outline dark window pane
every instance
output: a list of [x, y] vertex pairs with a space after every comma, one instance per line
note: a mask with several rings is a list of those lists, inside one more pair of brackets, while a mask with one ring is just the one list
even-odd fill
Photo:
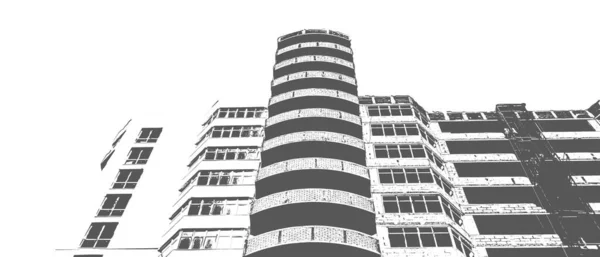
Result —
[[393, 183], [392, 176], [390, 173], [381, 173], [380, 171], [379, 175], [380, 183]]
[[[435, 236], [437, 243], [438, 247], [445, 247], [452, 246], [452, 241], [451, 243], [450, 235], [447, 233], [439, 233], [441, 234], [436, 234]], [[446, 230], [447, 232], [447, 229]]]
[[390, 246], [393, 247], [406, 247], [404, 236], [405, 235], [399, 234], [390, 234], [389, 236], [390, 242]]
[[424, 212], [426, 212], [425, 205], [423, 202], [413, 202], [414, 210], [415, 213]]
[[406, 242], [407, 247], [420, 247], [420, 244], [419, 239], [417, 234], [406, 234], [406, 238], [407, 244]]
[[424, 234], [422, 232], [421, 236], [421, 240], [423, 248], [424, 247], [436, 247], [433, 234], [428, 233]]

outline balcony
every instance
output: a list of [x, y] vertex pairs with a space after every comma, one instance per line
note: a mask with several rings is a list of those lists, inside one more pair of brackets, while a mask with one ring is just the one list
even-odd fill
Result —
[[180, 214], [171, 221], [170, 227], [163, 237], [165, 239], [169, 237], [174, 233], [182, 229], [198, 228], [209, 229], [245, 228], [249, 228], [250, 224], [249, 215], [184, 215]]
[[367, 257], [380, 257], [378, 241], [369, 235], [354, 231], [339, 228], [322, 226], [303, 226], [301, 227], [291, 227], [262, 234], [249, 239], [248, 241], [245, 255], [255, 257], [265, 257], [288, 256], [294, 257], [321, 256]]
[[256, 235], [276, 229], [293, 226], [314, 225], [322, 225], [339, 227], [359, 231], [370, 234], [375, 233], [374, 218], [374, 208], [370, 199], [366, 197], [343, 191], [326, 189], [297, 189], [273, 194], [258, 199], [253, 203], [251, 219], [253, 228], [251, 232]]

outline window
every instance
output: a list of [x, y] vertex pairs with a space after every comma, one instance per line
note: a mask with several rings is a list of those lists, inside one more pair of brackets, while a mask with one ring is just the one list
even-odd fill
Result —
[[142, 128], [138, 137], [136, 140], [136, 143], [155, 143], [162, 132], [162, 128]]
[[138, 170], [120, 170], [116, 179], [112, 186], [112, 189], [134, 189], [136, 186], [144, 170], [140, 169]]
[[500, 203], [504, 204], [517, 203], [538, 203], [533, 187], [464, 187], [463, 189], [469, 204], [487, 204]]
[[205, 126], [211, 123], [214, 119], [219, 118], [262, 118], [266, 111], [266, 108], [261, 107], [259, 108], [220, 108], [214, 112], [211, 116], [203, 125]]
[[548, 140], [556, 152], [600, 152], [600, 139], [578, 139], [574, 140]]
[[549, 216], [545, 215], [474, 215], [475, 222], [481, 235], [490, 234], [555, 234], [555, 233], [549, 220]]
[[375, 103], [379, 104], [384, 103], [391, 103], [391, 98], [389, 97], [375, 97], [374, 100], [375, 98]]
[[375, 145], [375, 152], [376, 158], [422, 158], [426, 157], [424, 147], [421, 145]]
[[183, 250], [221, 249], [243, 249], [247, 235], [247, 231], [239, 229], [237, 230], [233, 230], [212, 230], [190, 231], [183, 231], [173, 240], [179, 240], [178, 249]]
[[249, 137], [261, 137], [263, 134], [263, 130], [261, 126], [218, 126], [211, 129], [211, 138], [228, 138]]
[[525, 177], [526, 174], [522, 167], [520, 162], [478, 162], [474, 163], [453, 163], [460, 178], [461, 177]]
[[449, 183], [442, 179], [440, 175], [428, 168], [405, 168], [403, 169], [378, 169], [380, 183], [385, 184], [392, 184], [415, 183], [435, 183], [447, 193], [452, 196], [452, 188]]
[[153, 149], [154, 148], [148, 147], [135, 147], [130, 150], [130, 151], [127, 159], [125, 163], [126, 164], [132, 164], [130, 165], [139, 164], [146, 164]]
[[419, 129], [417, 128], [417, 124], [371, 124], [371, 130], [373, 136], [400, 136], [419, 135]]
[[207, 147], [193, 159], [187, 167], [190, 167], [198, 160], [203, 158], [205, 160], [255, 160], [259, 158], [259, 151], [257, 147], [233, 147], [227, 148]]
[[378, 105], [376, 106], [368, 106], [368, 112], [369, 116], [411, 116], [414, 114], [410, 105]]
[[371, 97], [359, 97], [359, 104], [372, 104], [373, 102]]
[[499, 121], [485, 121], [472, 121], [450, 122], [440, 122], [438, 123], [442, 132], [455, 133], [503, 133], [505, 125]]
[[510, 154], [514, 153], [513, 149], [508, 140], [493, 140], [488, 141], [446, 141], [450, 154], [496, 154], [503, 153]]
[[545, 111], [547, 112], [535, 112], [537, 115], [539, 119], [553, 119], [555, 118], [552, 112], [551, 112]]
[[189, 203], [189, 208], [188, 215], [248, 215], [250, 208], [250, 199], [207, 199], [198, 198], [192, 199]]
[[132, 195], [130, 194], [110, 194], [105, 196], [101, 209], [98, 211], [97, 216], [105, 217], [108, 216], [122, 216], [127, 205]]
[[596, 131], [590, 124], [587, 120], [542, 120], [537, 122], [543, 131], [551, 132], [572, 131]]
[[453, 242], [450, 235], [450, 231], [452, 231], [452, 236], [454, 239], [454, 247], [463, 252], [466, 256], [470, 256], [472, 247], [471, 243], [452, 228], [446, 227], [428, 227], [396, 228], [388, 227], [388, 233], [391, 247], [453, 247]]
[[463, 120], [464, 118], [462, 113], [458, 112], [449, 112], [448, 115], [449, 119], [452, 120]]
[[428, 159], [439, 168], [442, 170], [446, 169], [445, 168], [444, 163], [441, 158], [437, 157], [429, 148], [425, 147]]
[[419, 131], [422, 138], [426, 140], [431, 146], [437, 147], [437, 140], [429, 133], [424, 129], [420, 127], [419, 126]]
[[481, 113], [466, 113], [468, 119], [471, 120], [483, 120], [483, 117]]
[[81, 243], [81, 248], [106, 248], [114, 234], [116, 228], [119, 223], [113, 222], [115, 223], [92, 223], [89, 228], [84, 238]]
[[444, 198], [438, 195], [417, 195], [413, 196], [383, 196], [384, 209], [386, 213], [443, 213], [458, 224], [462, 224], [460, 212]]

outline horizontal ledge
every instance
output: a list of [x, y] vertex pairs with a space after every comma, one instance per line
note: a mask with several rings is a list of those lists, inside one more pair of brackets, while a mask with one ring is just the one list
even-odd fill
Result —
[[341, 91], [329, 89], [310, 88], [308, 89], [302, 89], [288, 92], [277, 95], [271, 98], [268, 105], [271, 105], [287, 100], [300, 97], [315, 96], [322, 96], [342, 99], [356, 104], [358, 105], [359, 101], [357, 96]]
[[322, 226], [301, 226], [299, 227], [290, 227], [265, 233], [248, 239], [246, 251], [246, 256], [253, 253], [270, 248], [285, 245], [301, 243], [324, 243], [345, 245], [354, 247], [369, 251], [374, 253], [379, 254], [378, 240], [362, 232], [334, 227]]
[[344, 191], [328, 189], [322, 189], [298, 189], [281, 192], [269, 195], [255, 200], [252, 206], [251, 214], [255, 214], [262, 211], [276, 207], [290, 204], [309, 203], [327, 203], [344, 205], [353, 207], [364, 210], [368, 212], [374, 213], [374, 208], [372, 203], [369, 198], [352, 193]]
[[341, 111], [323, 108], [308, 108], [306, 109], [294, 110], [282, 113], [274, 116], [267, 119], [266, 124], [267, 127], [275, 124], [289, 120], [301, 118], [307, 118], [318, 117], [338, 119], [347, 121], [353, 123], [357, 125], [361, 125], [361, 120], [359, 116], [345, 112]]
[[294, 64], [298, 63], [311, 62], [324, 62], [338, 64], [350, 68], [354, 69], [354, 66], [352, 62], [339, 58], [330, 56], [320, 55], [304, 55], [306, 56], [301, 56], [284, 60], [274, 65], [275, 70]]
[[323, 158], [299, 158], [275, 163], [260, 169], [258, 173], [256, 181], [275, 175], [291, 171], [317, 169], [339, 171], [359, 176], [364, 178], [369, 179], [368, 171], [366, 167], [350, 162], [335, 159]]
[[319, 47], [335, 49], [351, 54], [353, 53], [351, 49], [351, 48], [340, 45], [335, 43], [325, 42], [304, 42], [306, 43], [301, 43], [288, 46], [278, 50], [277, 55], [283, 54], [283, 53], [287, 52], [301, 48], [314, 47]]
[[324, 71], [305, 71], [301, 72], [297, 72], [277, 78], [272, 81], [272, 86], [276, 86], [289, 81], [308, 78], [324, 78], [342, 81], [352, 85], [356, 87], [356, 79], [339, 73]]
[[364, 141], [355, 137], [339, 133], [324, 131], [307, 131], [303, 132], [299, 132], [291, 133], [279, 136], [266, 141], [263, 144], [262, 151], [266, 151], [286, 144], [310, 141], [319, 142], [326, 142], [337, 143], [346, 145], [358, 148], [364, 151]]

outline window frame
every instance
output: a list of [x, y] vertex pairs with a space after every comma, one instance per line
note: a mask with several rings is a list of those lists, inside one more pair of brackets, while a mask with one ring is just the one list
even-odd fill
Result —
[[[142, 165], [147, 164], [148, 161], [150, 156], [153, 151], [153, 147], [132, 147], [129, 152], [127, 156], [127, 158], [125, 162], [125, 165]], [[133, 152], [136, 150], [140, 150], [136, 157], [135, 155], [132, 159], [132, 155], [136, 152]], [[147, 156], [146, 158], [143, 158], [145, 151], [148, 151]]]
[[[105, 248], [109, 245], [118, 225], [118, 222], [92, 222], [88, 228], [80, 244], [80, 248]], [[95, 237], [90, 237], [90, 231], [91, 233], [96, 226], [100, 226], [100, 229]], [[83, 246], [87, 243], [92, 243], [92, 246]], [[104, 235], [106, 231], [109, 235]]]
[[[120, 169], [114, 181], [111, 185], [111, 189], [135, 189], [140, 180], [143, 173], [143, 169]], [[127, 174], [124, 181], [119, 180], [123, 172], [127, 172]], [[133, 181], [132, 176], [135, 180], [134, 174], [135, 176], [136, 174], [137, 180]], [[117, 184], [122, 184], [122, 186], [118, 188]]]

